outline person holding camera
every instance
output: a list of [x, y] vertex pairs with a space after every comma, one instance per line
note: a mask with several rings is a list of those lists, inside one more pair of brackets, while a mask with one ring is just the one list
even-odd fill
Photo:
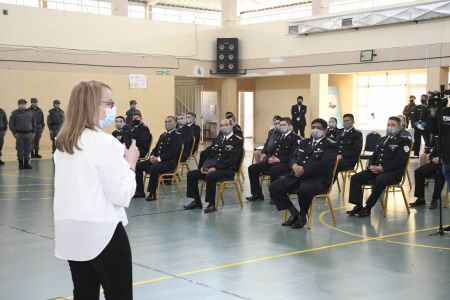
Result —
[[74, 299], [99, 299], [101, 286], [107, 300], [129, 300], [133, 299], [132, 280], [132, 261], [130, 245], [124, 226], [128, 223], [125, 209], [129, 204], [136, 188], [134, 171], [139, 154], [134, 140], [128, 150], [115, 137], [101, 130], [114, 122], [115, 110], [111, 89], [106, 83], [95, 81], [82, 81], [72, 88], [65, 121], [58, 135], [56, 142], [57, 149], [54, 154], [55, 174], [54, 190], [55, 256], [68, 261], [74, 287]]

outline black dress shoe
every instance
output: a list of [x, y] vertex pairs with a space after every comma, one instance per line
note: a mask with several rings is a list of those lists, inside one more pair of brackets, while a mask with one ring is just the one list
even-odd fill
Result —
[[346, 211], [346, 214], [350, 215], [348, 216], [353, 216], [357, 214], [357, 213], [363, 209], [363, 207], [361, 206], [355, 205], [357, 206], [354, 206], [352, 210]]
[[416, 201], [409, 204], [410, 207], [415, 207], [419, 206], [424, 205], [426, 204], [426, 200], [425, 202], [424, 198], [417, 198]]
[[247, 200], [253, 202], [251, 201], [256, 201], [258, 200], [262, 201], [264, 200], [264, 196], [261, 194], [259, 195], [253, 195], [249, 197], [246, 197]]
[[297, 220], [292, 224], [292, 228], [295, 229], [303, 228], [306, 225], [307, 221], [306, 215], [302, 214], [300, 214]]
[[135, 193], [133, 197], [131, 198], [145, 198], [145, 193]]
[[367, 207], [362, 208], [357, 214], [358, 217], [366, 217], [371, 215], [371, 207], [369, 207], [365, 206]]
[[38, 159], [42, 158], [42, 156], [38, 154], [35, 154], [35, 158], [39, 158]]
[[204, 209], [204, 213], [211, 213], [217, 211], [215, 207], [216, 206], [209, 205]]
[[282, 223], [282, 226], [292, 226], [295, 221], [296, 223], [297, 219], [298, 221], [299, 215], [294, 215], [296, 216], [291, 215], [286, 221]]
[[198, 209], [202, 209], [202, 203], [195, 200], [192, 201], [192, 202], [187, 205], [184, 205], [184, 209], [187, 210]]
[[157, 200], [156, 197], [156, 195], [151, 193], [144, 199], [147, 201], [153, 201]]
[[5, 164], [1, 159], [0, 161], [0, 165], [4, 165]]
[[440, 200], [438, 199], [432, 199], [432, 200], [429, 206], [429, 209], [435, 209], [439, 207], [438, 201]]

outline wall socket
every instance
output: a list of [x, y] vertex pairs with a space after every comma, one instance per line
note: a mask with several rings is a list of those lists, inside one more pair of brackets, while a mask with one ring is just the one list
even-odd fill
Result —
[[8, 10], [7, 9], [3, 9], [2, 11], [3, 15], [8, 15]]

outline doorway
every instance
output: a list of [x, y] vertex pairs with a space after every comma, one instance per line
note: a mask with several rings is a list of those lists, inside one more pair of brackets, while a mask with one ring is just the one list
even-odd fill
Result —
[[254, 134], [254, 130], [253, 126], [254, 122], [253, 118], [254, 116], [254, 92], [243, 92], [239, 92], [238, 102], [239, 111], [239, 115], [238, 113], [240, 125], [242, 128], [244, 138], [249, 139], [253, 139]]

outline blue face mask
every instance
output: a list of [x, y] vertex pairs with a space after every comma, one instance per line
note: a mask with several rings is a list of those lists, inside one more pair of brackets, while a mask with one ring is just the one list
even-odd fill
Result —
[[109, 126], [113, 123], [115, 122], [116, 114], [116, 106], [111, 107], [113, 108], [108, 107], [106, 110], [106, 115], [105, 119], [99, 120], [100, 129], [101, 128], [105, 128]]

